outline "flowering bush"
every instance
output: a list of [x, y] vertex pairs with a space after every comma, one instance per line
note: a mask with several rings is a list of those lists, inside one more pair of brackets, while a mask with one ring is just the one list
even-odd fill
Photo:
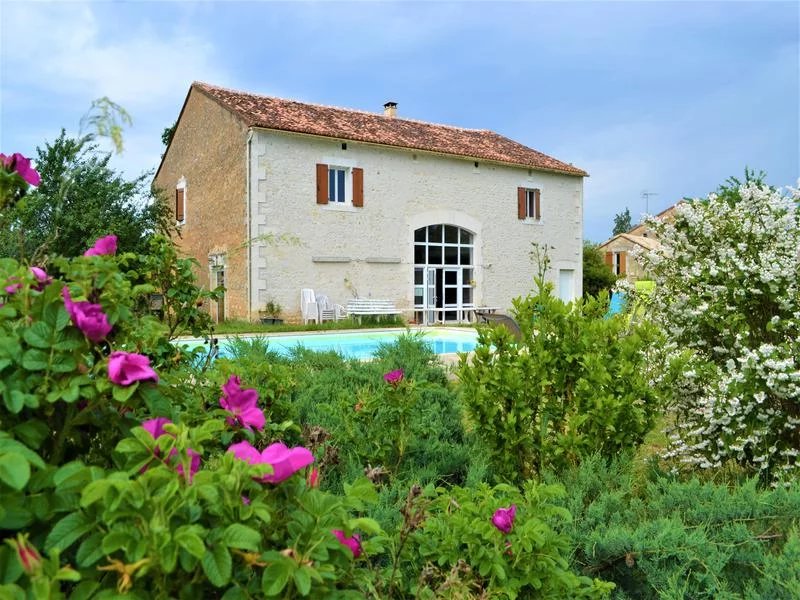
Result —
[[672, 365], [664, 381], [671, 390], [676, 419], [669, 456], [701, 468], [717, 467], [730, 460], [758, 472], [764, 481], [774, 481], [795, 476], [800, 468], [800, 309], [800, 194], [796, 189], [782, 194], [748, 173], [745, 183], [732, 180], [709, 198], [679, 204], [673, 223], [651, 223], [664, 247], [644, 255], [642, 260], [657, 282], [651, 299], [653, 319], [662, 326], [671, 342]]

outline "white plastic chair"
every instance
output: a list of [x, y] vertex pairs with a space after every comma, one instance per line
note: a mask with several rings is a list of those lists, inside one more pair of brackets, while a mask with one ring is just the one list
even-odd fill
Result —
[[304, 324], [311, 322], [319, 323], [320, 321], [319, 309], [313, 289], [305, 288], [301, 290], [301, 311]]

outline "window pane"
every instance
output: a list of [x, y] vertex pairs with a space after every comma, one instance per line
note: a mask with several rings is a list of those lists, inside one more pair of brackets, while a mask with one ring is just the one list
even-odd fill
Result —
[[[414, 260], [415, 264], [426, 264], [425, 255], [425, 246], [417, 244], [414, 249]], [[421, 269], [420, 272], [421, 275]]]
[[434, 243], [442, 241], [442, 225], [433, 225], [429, 227], [429, 241]]
[[472, 248], [468, 247], [461, 247], [460, 250], [460, 265], [472, 265]]
[[461, 243], [464, 244], [472, 244], [472, 239], [473, 237], [471, 233], [464, 229], [461, 229], [460, 232]]
[[458, 264], [458, 246], [445, 246], [444, 250], [445, 252], [445, 264], [455, 265]]
[[445, 284], [452, 285], [457, 285], [457, 277], [458, 273], [454, 270], [445, 270]]
[[458, 243], [458, 228], [447, 224], [444, 228], [445, 232], [445, 243]]
[[428, 246], [428, 264], [432, 264], [437, 265], [442, 264], [442, 250], [441, 246]]
[[419, 268], [417, 268], [414, 272], [414, 281], [415, 285], [422, 285], [424, 277], [423, 276], [423, 269]]
[[464, 287], [462, 290], [462, 300], [464, 304], [468, 304], [472, 303], [472, 299], [473, 289], [470, 287]]
[[422, 305], [424, 296], [423, 287], [419, 286], [421, 287], [415, 287], [414, 300], [415, 304], [418, 305]]
[[336, 173], [334, 169], [329, 169], [328, 195], [328, 199], [335, 201], [335, 188], [336, 190], [335, 181], [335, 173]]
[[444, 290], [444, 297], [445, 295], [444, 302], [447, 304], [456, 304], [458, 296], [458, 287], [446, 287]]
[[427, 228], [420, 228], [415, 231], [415, 242], [425, 242], [426, 240], [426, 236]]
[[337, 202], [345, 202], [345, 170], [338, 170], [337, 173], [338, 182], [337, 189]]
[[471, 269], [464, 269], [462, 273], [462, 280], [465, 285], [467, 284], [472, 280], [473, 276], [473, 270]]

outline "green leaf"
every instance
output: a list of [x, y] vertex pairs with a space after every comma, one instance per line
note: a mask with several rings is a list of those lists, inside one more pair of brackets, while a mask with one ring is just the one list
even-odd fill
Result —
[[35, 419], [31, 419], [15, 426], [13, 430], [14, 434], [23, 442], [28, 446], [35, 449], [39, 448], [44, 440], [49, 436], [50, 430], [46, 423], [40, 420]]
[[27, 460], [21, 454], [14, 452], [7, 452], [0, 455], [0, 480], [16, 490], [22, 490], [25, 486], [30, 478], [30, 466]]
[[311, 586], [311, 577], [309, 571], [311, 570], [305, 565], [294, 571], [293, 576], [295, 585], [298, 591], [302, 596], [306, 596], [310, 592]]
[[198, 532], [202, 530], [199, 526], [179, 526], [172, 539], [182, 548], [191, 555], [202, 560], [206, 553], [205, 545]]
[[45, 550], [48, 551], [56, 547], [63, 552], [82, 536], [90, 531], [94, 528], [94, 522], [89, 519], [84, 513], [78, 511], [64, 517], [55, 525], [46, 539], [45, 544]]
[[108, 489], [113, 485], [111, 481], [103, 479], [89, 483], [82, 491], [80, 505], [85, 508], [96, 502], [104, 497]]
[[76, 560], [79, 567], [84, 568], [91, 566], [103, 558], [105, 554], [102, 547], [103, 535], [101, 532], [95, 532], [81, 543], [77, 551]]
[[23, 368], [30, 371], [34, 371], [47, 370], [49, 363], [49, 354], [41, 350], [33, 349], [29, 349], [23, 354], [22, 363]]
[[355, 518], [349, 520], [348, 525], [351, 530], [359, 529], [371, 535], [378, 535], [382, 533], [382, 530], [379, 524], [376, 520], [369, 518]]
[[70, 595], [68, 600], [89, 600], [95, 597], [95, 593], [100, 586], [100, 583], [96, 581], [84, 581], [77, 586], [76, 586]]
[[134, 393], [135, 393], [139, 386], [139, 382], [137, 382], [129, 386], [121, 386], [115, 385], [112, 389], [112, 395], [114, 400], [120, 403], [124, 403], [128, 401]]
[[285, 587], [295, 568], [295, 564], [287, 560], [280, 560], [269, 565], [264, 571], [262, 577], [262, 592], [268, 596], [275, 596], [281, 593]]
[[261, 535], [254, 529], [238, 523], [233, 523], [227, 527], [223, 535], [223, 541], [228, 547], [246, 550], [258, 551], [261, 543]]
[[0, 438], [0, 453], [5, 452], [14, 452], [22, 455], [32, 465], [40, 469], [44, 469], [46, 465], [39, 455], [20, 442], [9, 438]]
[[246, 600], [250, 597], [238, 586], [229, 588], [222, 597], [221, 600]]
[[231, 556], [227, 548], [221, 544], [215, 544], [213, 547], [208, 549], [201, 560], [202, 568], [210, 583], [217, 587], [221, 587], [227, 584], [230, 579], [232, 570], [232, 563]]
[[53, 330], [47, 323], [41, 321], [37, 321], [23, 331], [23, 339], [30, 345], [36, 348], [48, 349], [52, 346]]
[[69, 373], [75, 371], [77, 367], [77, 361], [74, 356], [67, 354], [54, 354], [53, 361], [51, 367], [52, 371], [56, 373]]

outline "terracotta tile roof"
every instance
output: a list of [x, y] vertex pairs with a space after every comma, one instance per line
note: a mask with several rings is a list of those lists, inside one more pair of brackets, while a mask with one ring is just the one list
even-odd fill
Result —
[[659, 241], [653, 238], [629, 234], [631, 233], [622, 233], [614, 236], [605, 242], [599, 245], [598, 248], [603, 248], [610, 244], [614, 241], [621, 238], [638, 245], [648, 250], [655, 250], [661, 247], [661, 245]]
[[248, 127], [257, 127], [351, 140], [494, 161], [579, 176], [588, 175], [583, 170], [553, 158], [488, 130], [467, 129], [386, 116], [382, 114], [310, 104], [227, 89], [196, 81], [192, 86], [240, 117]]

